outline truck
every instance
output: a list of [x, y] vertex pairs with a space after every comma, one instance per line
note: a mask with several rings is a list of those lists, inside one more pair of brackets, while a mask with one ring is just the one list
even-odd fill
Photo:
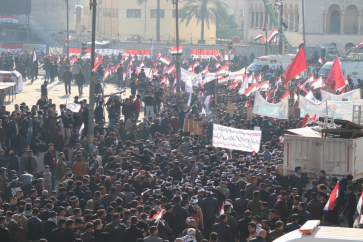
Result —
[[252, 73], [258, 71], [265, 72], [270, 68], [276, 69], [280, 66], [282, 65], [284, 70], [286, 69], [289, 64], [291, 64], [292, 61], [296, 55], [294, 54], [284, 54], [282, 55], [274, 55], [262, 56], [255, 58], [255, 59], [247, 68], [247, 73]]
[[[340, 62], [342, 71], [344, 77], [348, 76], [353, 80], [354, 84], [358, 84], [357, 80], [359, 79], [363, 80], [363, 58], [362, 61], [356, 60], [352, 58], [340, 58]], [[319, 76], [323, 78], [324, 81], [328, 76], [330, 70], [333, 63], [334, 62], [330, 61], [324, 64], [320, 69], [318, 73]]]
[[284, 137], [284, 156], [283, 167], [284, 175], [287, 176], [294, 174], [295, 170], [295, 167], [300, 166], [310, 182], [307, 185], [307, 189], [311, 184], [311, 180], [318, 180], [320, 170], [326, 170], [327, 178], [336, 177], [340, 179], [347, 177], [347, 175], [352, 175], [354, 181], [363, 177], [363, 148], [363, 137], [353, 138], [340, 138], [322, 137], [321, 133], [309, 127], [310, 128], [305, 128], [288, 130]]

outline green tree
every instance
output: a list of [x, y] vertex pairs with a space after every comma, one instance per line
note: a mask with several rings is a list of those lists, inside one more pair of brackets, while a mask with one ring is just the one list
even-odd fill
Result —
[[226, 21], [223, 23], [217, 23], [216, 28], [217, 28], [216, 35], [217, 38], [228, 39], [230, 39], [235, 36], [239, 36], [242, 40], [242, 33], [241, 28], [239, 28], [238, 24], [234, 21], [234, 17], [236, 17], [232, 14], [230, 15], [228, 15], [227, 21]]
[[[156, 30], [156, 36], [157, 42], [160, 42], [160, 0], [156, 0], [157, 2], [157, 13]], [[147, 2], [147, 0], [136, 0], [138, 5], [139, 5], [143, 4]], [[165, 0], [167, 1], [169, 0]]]
[[201, 23], [201, 40], [204, 41], [204, 29], [206, 25], [209, 30], [210, 24], [219, 24], [223, 23], [227, 20], [228, 16], [227, 9], [227, 5], [219, 0], [184, 0], [182, 3], [183, 7], [180, 9], [180, 13], [181, 23], [186, 22], [186, 26], [188, 26], [192, 18], [197, 18], [197, 24]]

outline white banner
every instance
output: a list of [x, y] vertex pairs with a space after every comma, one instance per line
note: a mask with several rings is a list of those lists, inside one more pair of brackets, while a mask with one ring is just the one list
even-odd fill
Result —
[[253, 113], [255, 114], [264, 116], [269, 117], [281, 119], [288, 119], [289, 103], [289, 99], [287, 98], [284, 99], [280, 102], [276, 104], [269, 103], [261, 96], [259, 92], [256, 92], [256, 94], [253, 109]]
[[247, 130], [232, 128], [216, 124], [213, 124], [213, 146], [218, 147], [236, 150], [251, 152], [256, 151], [257, 153], [260, 149], [261, 137], [261, 131], [255, 131]]
[[360, 100], [361, 98], [361, 89], [359, 88], [343, 94], [337, 95], [332, 94], [327, 92], [323, 90], [321, 92], [321, 99], [323, 100], [325, 99], [333, 101], [342, 101], [342, 99], [348, 99], [348, 101]]
[[340, 119], [345, 120], [352, 121], [353, 109], [353, 105], [358, 105], [363, 106], [363, 99], [359, 100], [349, 101], [333, 101], [327, 100], [327, 106], [328, 116], [334, 117], [334, 119]]
[[313, 117], [316, 113], [316, 118], [328, 116], [327, 115], [326, 100], [324, 100], [320, 102], [315, 103], [304, 97], [300, 95], [299, 96], [299, 103], [300, 113], [300, 117], [305, 117], [307, 113], [310, 116], [308, 117]]
[[79, 112], [79, 111], [81, 107], [81, 105], [79, 104], [77, 104], [67, 99], [66, 102], [66, 109], [68, 109], [73, 112]]

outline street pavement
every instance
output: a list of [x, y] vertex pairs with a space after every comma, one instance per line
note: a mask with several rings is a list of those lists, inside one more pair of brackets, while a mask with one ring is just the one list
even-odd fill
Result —
[[[19, 104], [23, 102], [30, 108], [37, 103], [37, 101], [41, 96], [41, 86], [44, 82], [44, 71], [39, 70], [38, 80], [37, 78], [32, 84], [28, 78], [23, 84], [23, 90], [15, 96], [17, 97], [12, 102], [8, 102], [8, 96], [5, 100], [6, 109], [10, 112], [14, 110], [14, 105]], [[71, 84], [71, 95], [66, 95], [65, 92], [64, 82], [59, 82], [58, 78], [55, 78], [55, 81], [48, 83], [48, 98], [52, 99], [52, 103], [56, 104], [59, 111], [59, 104], [65, 104], [67, 99], [73, 101], [74, 97], [78, 95], [78, 86], [74, 83]], [[116, 86], [118, 85], [110, 83], [105, 83], [104, 94], [107, 95], [119, 92], [122, 90]], [[79, 96], [79, 101], [86, 99], [89, 104], [89, 84], [85, 84], [83, 88], [83, 94]], [[131, 95], [129, 87], [126, 91], [120, 95], [123, 100]], [[143, 112], [141, 112], [139, 119], [143, 117]], [[107, 101], [109, 97], [105, 97], [105, 101]], [[107, 111], [105, 114], [107, 120]]]

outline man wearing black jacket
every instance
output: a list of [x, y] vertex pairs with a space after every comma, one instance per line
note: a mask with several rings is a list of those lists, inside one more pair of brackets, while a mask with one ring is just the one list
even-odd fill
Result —
[[[124, 237], [123, 236], [123, 241], [128, 242], [135, 242], [140, 238], [144, 238], [144, 236], [142, 230], [137, 227], [137, 223], [138, 221], [137, 217], [133, 216], [130, 220], [131, 226], [125, 230]], [[97, 242], [97, 240], [95, 241]]]
[[52, 173], [52, 185], [54, 189], [54, 177], [53, 179], [56, 169], [56, 158], [55, 154], [54, 147], [53, 143], [49, 143], [48, 146], [48, 150], [44, 155], [44, 163], [45, 167], [47, 164], [50, 168], [50, 172]]
[[347, 215], [347, 219], [349, 227], [352, 228], [353, 226], [354, 218], [353, 220], [357, 205], [357, 200], [356, 195], [354, 192], [354, 188], [352, 185], [348, 185], [347, 190], [348, 195], [347, 198], [347, 205], [344, 210], [342, 214], [341, 213], [341, 218], [343, 218], [346, 213]]
[[[252, 213], [248, 210], [247, 209], [244, 213], [244, 219], [239, 220], [237, 224], [237, 231], [239, 231], [239, 241], [241, 242], [245, 242], [249, 235], [248, 226], [249, 223], [252, 222], [252, 217], [251, 219]], [[238, 241], [238, 238], [237, 239]]]
[[[35, 207], [34, 207], [32, 211], [32, 217], [28, 219], [28, 224], [27, 222], [28, 227], [27, 240], [38, 240], [41, 238], [43, 238], [44, 234], [43, 222], [38, 218], [39, 213], [39, 209]], [[64, 240], [62, 241], [66, 241], [68, 240]]]
[[216, 232], [218, 235], [219, 241], [222, 242], [229, 242], [234, 241], [232, 238], [231, 228], [230, 227], [227, 223], [227, 216], [226, 214], [222, 214], [221, 216], [220, 214], [220, 223], [214, 224], [212, 228], [212, 232]]
[[205, 227], [204, 233], [205, 231], [205, 238], [209, 238], [212, 231], [212, 227], [214, 223], [216, 218], [219, 214], [219, 205], [217, 199], [213, 197], [213, 193], [211, 189], [207, 187], [206, 193], [206, 197], [202, 200], [201, 207], [203, 215], [204, 229]]
[[74, 242], [76, 238], [74, 231], [75, 223], [75, 221], [71, 219], [70, 219], [66, 221], [66, 229], [62, 231], [61, 230], [59, 234], [58, 233], [57, 242], [67, 241], [68, 242]]
[[175, 198], [174, 196], [174, 201], [173, 214], [175, 215], [178, 228], [178, 233], [181, 234], [183, 234], [182, 233], [186, 227], [186, 220], [189, 215], [189, 214], [186, 209], [181, 206], [181, 198], [180, 196], [176, 196]]

